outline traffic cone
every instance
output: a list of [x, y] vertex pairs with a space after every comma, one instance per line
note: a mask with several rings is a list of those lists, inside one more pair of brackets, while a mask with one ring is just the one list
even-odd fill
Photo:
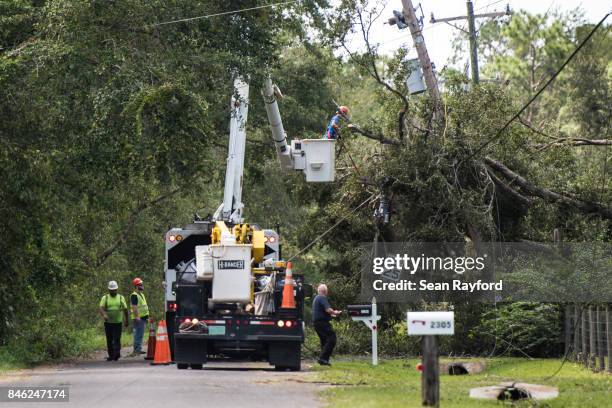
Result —
[[161, 320], [159, 323], [156, 336], [156, 345], [155, 350], [154, 361], [150, 364], [155, 365], [167, 365], [171, 363], [170, 350], [168, 336], [167, 332], [167, 328], [165, 320]]
[[155, 355], [156, 339], [155, 327], [153, 322], [151, 322], [150, 325], [149, 335], [147, 347], [147, 356], [146, 354], [145, 360], [153, 360]]
[[294, 282], [292, 274], [292, 262], [287, 262], [285, 274], [285, 281], [283, 290], [283, 294], [281, 308], [296, 308], [294, 294]]

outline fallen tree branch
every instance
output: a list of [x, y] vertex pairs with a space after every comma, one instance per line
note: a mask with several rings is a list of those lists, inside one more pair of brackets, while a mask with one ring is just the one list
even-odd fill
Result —
[[368, 131], [361, 128], [354, 124], [349, 124], [348, 127], [350, 130], [362, 135], [370, 139], [379, 141], [381, 144], [385, 144], [398, 146], [402, 144], [398, 140], [385, 138], [382, 134], [376, 135]]
[[511, 196], [523, 205], [529, 207], [533, 204], [532, 200], [524, 196], [517, 191], [513, 189], [501, 179], [495, 175], [495, 173], [489, 169], [487, 169], [487, 173], [491, 178], [496, 186], [500, 188], [503, 191]]
[[532, 146], [539, 151], [541, 151], [550, 147], [571, 146], [569, 147], [584, 146], [608, 146], [612, 145], [612, 139], [593, 139], [571, 138], [560, 138], [545, 144], [536, 144]]
[[550, 147], [569, 146], [607, 146], [612, 145], [612, 139], [591, 139], [567, 137], [568, 136], [560, 137], [552, 136], [533, 126], [530, 122], [526, 121], [521, 117], [519, 117], [519, 122], [534, 133], [552, 140], [548, 143], [536, 144], [532, 146], [539, 151], [545, 150]]
[[598, 214], [608, 219], [612, 219], [612, 209], [601, 204], [576, 198], [537, 186], [531, 184], [523, 177], [511, 170], [500, 162], [489, 157], [485, 157], [485, 163], [491, 168], [499, 173], [506, 179], [514, 183], [526, 194], [533, 197], [538, 197], [548, 202], [555, 203], [561, 203], [576, 208], [582, 212], [588, 214]]

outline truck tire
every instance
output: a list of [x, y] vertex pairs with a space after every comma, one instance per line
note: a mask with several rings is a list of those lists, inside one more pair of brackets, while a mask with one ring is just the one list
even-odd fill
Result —
[[188, 364], [184, 363], [177, 363], [177, 369], [186, 369], [190, 366]]
[[202, 370], [203, 368], [203, 364], [190, 364], [191, 369], [196, 370]]

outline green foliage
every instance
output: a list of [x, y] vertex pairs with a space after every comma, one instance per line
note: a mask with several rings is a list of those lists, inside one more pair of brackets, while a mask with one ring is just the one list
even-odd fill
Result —
[[507, 350], [508, 355], [517, 356], [526, 355], [548, 357], [558, 355], [560, 351], [562, 327], [561, 322], [562, 315], [558, 306], [550, 304], [538, 304], [523, 302], [516, 302], [509, 304], [501, 305], [496, 309], [483, 314], [481, 323], [472, 330], [471, 336], [475, 337], [488, 336], [498, 341], [498, 347]]
[[[195, 210], [212, 211], [218, 204], [221, 189], [232, 77], [238, 72], [258, 85], [270, 69], [285, 77], [279, 58], [285, 49], [296, 57], [285, 82], [292, 95], [285, 112], [292, 118], [305, 118], [304, 123], [288, 128], [297, 133], [318, 130], [318, 120], [302, 111], [310, 107], [325, 111], [317, 96], [326, 89], [324, 81], [319, 88], [308, 86], [303, 75], [326, 76], [325, 67], [307, 51], [287, 48], [320, 22], [318, 1], [157, 27], [153, 23], [261, 5], [258, 1], [175, 2], [130, 0], [119, 3], [57, 0], [53, 1], [5, 1], [0, 3], [0, 87], [2, 94], [0, 105], [0, 198], [1, 267], [4, 278], [0, 285], [0, 343], [14, 348], [29, 343], [29, 351], [17, 352], [28, 363], [79, 354], [80, 333], [96, 320], [96, 307], [109, 279], [118, 280], [121, 293], [128, 294], [133, 276], [144, 278], [153, 313], [157, 318], [163, 313], [162, 298], [163, 233], [171, 226], [187, 223]], [[261, 138], [266, 132], [262, 108], [252, 110], [249, 132]], [[260, 163], [266, 168], [273, 153], [269, 148], [246, 169], [248, 183], [255, 182]], [[258, 206], [259, 196], [253, 196], [253, 215], [270, 213], [266, 206]], [[68, 327], [61, 334], [56, 327]]]

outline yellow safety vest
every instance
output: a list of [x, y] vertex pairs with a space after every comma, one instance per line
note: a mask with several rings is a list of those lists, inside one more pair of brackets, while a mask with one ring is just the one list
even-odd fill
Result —
[[[138, 299], [137, 309], [138, 313], [138, 316], [142, 318], [149, 315], [149, 311], [146, 299], [144, 293], [135, 291], [131, 295], [136, 295]], [[132, 319], [136, 318], [135, 317], [132, 308], [130, 308]]]
[[106, 293], [102, 298], [99, 305], [105, 310], [108, 316], [108, 323], [122, 323], [122, 311], [128, 309], [124, 298], [122, 295], [118, 294], [113, 297]]

